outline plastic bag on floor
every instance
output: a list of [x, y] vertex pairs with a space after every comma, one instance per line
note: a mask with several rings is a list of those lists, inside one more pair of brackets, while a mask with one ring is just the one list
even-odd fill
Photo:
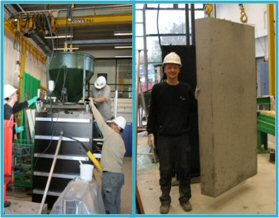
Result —
[[50, 213], [51, 214], [104, 214], [105, 212], [101, 191], [98, 186], [94, 179], [90, 182], [82, 180], [78, 178], [68, 183], [68, 184], [55, 203]]

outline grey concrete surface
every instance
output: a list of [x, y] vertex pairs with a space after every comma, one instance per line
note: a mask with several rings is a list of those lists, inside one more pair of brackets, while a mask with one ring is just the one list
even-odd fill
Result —
[[257, 173], [257, 155], [256, 102], [256, 81], [255, 58], [255, 50], [254, 27], [212, 18], [196, 19], [196, 45], [197, 67], [197, 85], [200, 89], [198, 97], [199, 130], [200, 146], [201, 180], [202, 193], [211, 196], [217, 196]]

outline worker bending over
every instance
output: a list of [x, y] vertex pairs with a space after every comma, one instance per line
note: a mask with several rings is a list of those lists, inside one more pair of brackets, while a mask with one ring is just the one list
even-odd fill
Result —
[[102, 183], [102, 194], [105, 207], [106, 213], [111, 214], [119, 214], [121, 209], [121, 189], [124, 183], [123, 164], [124, 155], [126, 151], [124, 142], [122, 138], [121, 133], [125, 128], [126, 124], [126, 120], [121, 116], [117, 117], [111, 122], [110, 126], [106, 123], [104, 119], [100, 113], [97, 109], [92, 98], [88, 98], [90, 99], [90, 103], [94, 117], [99, 128], [103, 135], [104, 140], [101, 153], [102, 157], [101, 160], [101, 164], [103, 168]]
[[181, 62], [180, 58], [176, 53], [172, 52], [165, 56], [163, 63], [163, 69], [167, 79], [153, 86], [151, 95], [150, 110], [148, 118], [147, 130], [149, 135], [149, 144], [154, 144], [154, 135], [156, 138], [156, 147], [158, 152], [159, 160], [160, 181], [159, 181], [162, 193], [160, 197], [161, 204], [160, 209], [160, 213], [165, 214], [169, 212], [171, 200], [170, 193], [171, 188], [172, 172], [176, 164], [180, 180], [179, 187], [179, 200], [180, 204], [185, 211], [191, 211], [192, 207], [189, 201], [191, 197], [190, 178], [190, 153], [189, 132], [190, 128], [189, 117], [193, 109], [193, 105], [195, 98], [188, 85], [183, 83], [178, 80], [179, 72], [180, 74]]

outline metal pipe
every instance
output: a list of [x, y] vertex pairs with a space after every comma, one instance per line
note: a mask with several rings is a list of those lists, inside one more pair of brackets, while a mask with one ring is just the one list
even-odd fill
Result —
[[115, 90], [114, 106], [114, 117], [116, 118], [117, 117], [117, 113], [118, 101], [118, 90]]
[[[92, 9], [94, 10], [99, 9], [103, 9], [120, 8], [130, 8], [131, 6], [131, 4], [124, 4], [122, 5], [112, 5], [96, 7], [85, 7], [75, 8], [75, 10], [88, 10]], [[67, 7], [63, 7], [65, 8], [57, 9], [40, 10], [36, 10], [28, 11], [28, 14], [45, 13], [50, 13], [55, 11], [59, 12], [62, 11], [66, 11], [68, 10]], [[18, 15], [26, 15], [27, 12], [18, 4], [17, 5], [22, 11], [23, 12], [19, 12]]]
[[19, 5], [21, 4], [17, 4], [17, 5], [24, 14], [28, 13]]
[[[82, 99], [85, 106], [85, 98], [86, 98], [85, 94], [86, 80], [86, 59], [84, 59], [83, 74], [83, 95]], [[89, 90], [87, 91], [89, 92]], [[89, 95], [89, 93], [87, 94]]]
[[58, 142], [57, 145], [54, 157], [52, 163], [49, 175], [45, 189], [41, 203], [40, 208], [38, 214], [41, 214], [42, 212], [43, 207], [45, 202], [47, 193], [49, 188], [53, 173], [57, 158], [60, 148], [63, 136], [63, 131], [60, 132], [60, 137]]
[[143, 11], [143, 41], [144, 47], [143, 49], [144, 53], [143, 57], [144, 56], [144, 68], [145, 84], [146, 90], [148, 90], [148, 59], [147, 50], [146, 33], [146, 15], [145, 13], [146, 5], [145, 3], [142, 13]]
[[[148, 116], [147, 112], [146, 107], [144, 96], [142, 91], [140, 79], [140, 54], [141, 50], [138, 50], [138, 55], [137, 59], [138, 57], [137, 63], [137, 67], [138, 83], [138, 89], [137, 91], [140, 95], [143, 109], [146, 117]], [[137, 106], [138, 108], [138, 105]]]
[[192, 45], [195, 45], [195, 13], [194, 4], [191, 4], [191, 31], [192, 35], [191, 33], [192, 37]]
[[276, 82], [275, 84], [276, 78], [275, 74], [276, 70], [276, 52], [275, 47], [276, 49], [276, 43], [275, 22], [274, 4], [269, 4], [267, 5], [268, 9], [268, 54], [269, 74], [269, 94], [272, 96], [276, 96], [275, 87], [276, 89]]
[[185, 15], [186, 31], [186, 45], [190, 45], [190, 41], [189, 28], [190, 30], [189, 23], [189, 5], [187, 4], [185, 4]]
[[112, 45], [117, 44], [130, 44], [132, 43], [132, 39], [131, 38], [127, 38], [125, 39], [99, 39], [93, 40], [95, 39], [83, 40], [72, 40], [72, 44], [74, 45], [79, 44], [83, 44], [87, 45], [92, 44], [114, 44]]

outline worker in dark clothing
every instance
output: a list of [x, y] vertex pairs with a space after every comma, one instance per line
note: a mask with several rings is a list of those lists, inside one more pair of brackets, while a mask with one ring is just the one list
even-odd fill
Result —
[[165, 214], [169, 212], [171, 200], [170, 194], [171, 186], [172, 173], [176, 163], [180, 180], [179, 187], [180, 199], [179, 197], [180, 204], [185, 211], [191, 211], [192, 207], [189, 201], [191, 197], [190, 178], [190, 153], [191, 149], [189, 141], [189, 132], [190, 128], [189, 121], [190, 114], [193, 110], [193, 106], [195, 99], [194, 95], [188, 85], [183, 83], [178, 80], [178, 76], [180, 72], [181, 64], [180, 58], [176, 53], [172, 52], [165, 56], [163, 63], [163, 68], [166, 75], [166, 80], [158, 84], [154, 85], [151, 95], [151, 101], [147, 127], [149, 143], [154, 144], [154, 137], [156, 133], [156, 145], [158, 152], [159, 159], [160, 181], [159, 181], [162, 193], [160, 197], [161, 204], [160, 209], [160, 213]]
[[[38, 96], [21, 103], [18, 102], [18, 98], [17, 89], [15, 88], [11, 85], [8, 84], [4, 86], [4, 97], [5, 101], [4, 108], [4, 119], [7, 120], [11, 120], [9, 119], [15, 120], [15, 119], [14, 115], [26, 108], [27, 108], [39, 100]], [[23, 131], [24, 129], [24, 127], [22, 126], [20, 127], [16, 127], [15, 129], [16, 133], [19, 133]]]

